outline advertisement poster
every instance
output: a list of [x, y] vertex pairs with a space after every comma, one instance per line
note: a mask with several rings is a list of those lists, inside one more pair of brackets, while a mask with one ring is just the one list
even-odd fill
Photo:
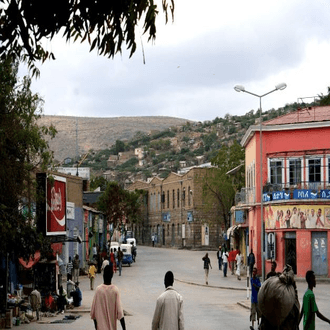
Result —
[[291, 229], [319, 229], [321, 228], [330, 229], [330, 206], [324, 205], [290, 205], [272, 206], [270, 205], [264, 208], [265, 229], [284, 229], [286, 228]]
[[53, 186], [47, 179], [47, 206], [46, 229], [46, 235], [66, 235], [66, 178], [54, 176], [54, 182]]

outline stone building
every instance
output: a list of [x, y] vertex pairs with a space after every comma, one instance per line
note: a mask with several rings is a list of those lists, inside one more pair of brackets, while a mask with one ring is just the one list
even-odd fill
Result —
[[149, 182], [137, 181], [130, 185], [127, 189], [131, 191], [137, 189], [142, 189], [147, 191], [147, 195], [143, 223], [139, 224], [133, 224], [131, 229], [137, 239], [141, 239], [146, 244], [150, 244], [152, 235], [155, 237], [155, 241], [157, 246], [194, 248], [203, 246], [218, 247], [222, 242], [223, 233], [220, 220], [217, 215], [216, 208], [210, 210], [206, 210], [203, 203], [203, 178], [208, 168], [202, 168], [194, 167], [184, 174], [171, 173], [165, 180], [155, 176]]

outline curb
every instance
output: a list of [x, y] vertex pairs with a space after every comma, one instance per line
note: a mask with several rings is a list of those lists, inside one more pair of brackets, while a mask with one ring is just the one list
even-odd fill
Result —
[[175, 278], [175, 281], [191, 285], [207, 287], [220, 289], [235, 290], [246, 291], [246, 288], [242, 288], [226, 286], [215, 286], [211, 285], [201, 284], [196, 283], [182, 280], [178, 279]]
[[243, 301], [239, 301], [238, 303], [237, 301], [237, 304], [244, 308], [248, 309], [249, 310], [250, 310], [250, 306], [247, 302]]

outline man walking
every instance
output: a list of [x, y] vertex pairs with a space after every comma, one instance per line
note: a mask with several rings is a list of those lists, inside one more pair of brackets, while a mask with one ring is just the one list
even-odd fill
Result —
[[248, 260], [249, 272], [250, 278], [252, 278], [252, 274], [255, 262], [255, 256], [251, 247], [251, 251], [248, 257], [248, 258], [247, 262]]
[[221, 246], [219, 246], [219, 250], [217, 252], [217, 256], [219, 268], [219, 270], [222, 270], [222, 255]]
[[251, 308], [250, 321], [252, 322], [252, 326], [250, 326], [250, 330], [254, 330], [254, 325], [256, 320], [257, 321], [259, 326], [259, 324], [260, 314], [258, 306], [258, 292], [261, 286], [260, 280], [257, 276], [257, 268], [254, 267], [252, 272], [252, 276], [250, 280], [252, 293], [251, 291]]
[[168, 271], [165, 275], [164, 282], [166, 288], [165, 292], [160, 295], [157, 300], [152, 322], [152, 330], [162, 329], [163, 330], [184, 330], [183, 304], [183, 298], [173, 287], [174, 280], [174, 276], [172, 272]]
[[313, 292], [313, 288], [316, 287], [316, 280], [314, 272], [310, 270], [306, 272], [306, 281], [308, 285], [308, 288], [303, 298], [303, 302], [299, 323], [304, 315], [303, 326], [303, 330], [315, 330], [315, 314], [322, 320], [330, 324], [330, 320], [321, 314], [318, 309], [315, 299], [315, 296]]
[[121, 276], [122, 266], [123, 256], [123, 252], [122, 252], [120, 247], [118, 247], [118, 255], [117, 253], [118, 262], [119, 276]]
[[96, 288], [95, 294], [93, 300], [90, 314], [92, 319], [94, 320], [95, 329], [100, 330], [117, 330], [117, 320], [120, 320], [121, 325], [123, 330], [126, 330], [124, 315], [119, 292], [118, 288], [114, 285], [111, 284], [112, 279], [113, 275], [113, 269], [112, 265], [105, 266], [103, 275], [104, 283], [100, 285]]
[[74, 277], [73, 281], [75, 282], [79, 282], [79, 278], [80, 264], [79, 256], [77, 253], [76, 255], [73, 262], [73, 279]]
[[228, 261], [228, 256], [229, 256], [227, 251], [226, 248], [225, 248], [222, 255], [223, 263], [223, 271], [224, 277], [227, 277], [227, 273]]

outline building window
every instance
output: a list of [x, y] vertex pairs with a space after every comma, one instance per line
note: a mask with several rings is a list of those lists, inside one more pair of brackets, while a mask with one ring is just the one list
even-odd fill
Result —
[[177, 206], [179, 209], [180, 205], [180, 189], [177, 189]]
[[[309, 159], [308, 160], [308, 178], [310, 186], [310, 189], [317, 189], [317, 184], [321, 182], [321, 158], [311, 158]], [[313, 184], [314, 182], [314, 186]]]
[[170, 206], [170, 202], [169, 189], [167, 192], [167, 208], [171, 207]]
[[271, 184], [276, 184], [281, 185], [283, 182], [283, 161], [281, 160], [270, 160], [269, 163], [270, 175], [269, 180]]
[[173, 188], [172, 195], [173, 209], [175, 208], [175, 191]]
[[183, 188], [182, 197], [182, 206], [185, 207], [185, 188]]
[[191, 204], [191, 190], [189, 185], [188, 190], [188, 206], [192, 205]]
[[302, 162], [301, 159], [290, 159], [289, 162], [289, 184], [291, 185], [295, 185], [301, 183], [302, 179], [302, 170], [301, 166]]

